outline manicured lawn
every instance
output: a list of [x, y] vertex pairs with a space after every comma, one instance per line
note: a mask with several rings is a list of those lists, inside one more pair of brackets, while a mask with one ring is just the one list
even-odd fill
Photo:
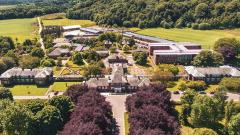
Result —
[[35, 85], [16, 85], [10, 88], [10, 89], [13, 95], [16, 96], [44, 96], [45, 92], [46, 93], [48, 89], [48, 87], [38, 87]]
[[125, 135], [128, 135], [129, 134], [129, 130], [130, 126], [128, 121], [129, 115], [128, 117], [128, 112], [126, 112], [125, 111], [124, 116], [125, 130]]
[[94, 26], [96, 23], [89, 20], [78, 20], [68, 19], [66, 18], [64, 13], [60, 13], [56, 14], [52, 14], [41, 17], [43, 22], [44, 26], [56, 25], [60, 26], [75, 25], [79, 25], [83, 27], [85, 27]]
[[18, 38], [18, 42], [22, 42], [26, 39], [32, 39], [36, 37], [38, 32], [37, 22], [36, 18], [29, 18], [27, 19], [16, 19], [4, 20], [0, 20], [0, 36], [7, 36], [12, 37], [15, 42], [15, 39]]
[[82, 82], [55, 82], [52, 86], [52, 90], [55, 91], [66, 91], [69, 86], [76, 84], [80, 84]]
[[63, 68], [61, 67], [53, 67], [53, 74], [57, 76], [60, 75], [60, 71], [61, 72]]
[[154, 28], [148, 28], [150, 29], [146, 29], [137, 31], [138, 34], [140, 34], [158, 37], [174, 41], [185, 42], [191, 42], [196, 43], [202, 45], [204, 49], [212, 48], [215, 42], [216, 41], [221, 38], [228, 37], [232, 38], [236, 38], [240, 40], [240, 29], [228, 30], [202, 30], [184, 29], [172, 29]]

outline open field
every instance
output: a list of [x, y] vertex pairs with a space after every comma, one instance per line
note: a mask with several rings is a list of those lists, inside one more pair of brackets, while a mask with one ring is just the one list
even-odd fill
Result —
[[26, 39], [32, 39], [36, 37], [37, 37], [37, 32], [38, 28], [37, 26], [37, 22], [36, 18], [30, 18], [26, 19], [16, 19], [4, 20], [0, 20], [0, 36], [7, 36], [12, 37], [15, 42], [16, 37], [17, 39], [18, 37], [18, 42], [22, 42]]
[[80, 82], [55, 82], [52, 86], [52, 90], [55, 91], [66, 91], [69, 86], [76, 84], [80, 84]]
[[9, 87], [10, 90], [14, 96], [44, 96], [45, 92], [46, 93], [48, 89], [48, 87], [38, 87], [35, 85], [16, 85], [12, 87]]
[[228, 37], [232, 38], [236, 38], [240, 40], [240, 29], [228, 30], [202, 30], [184, 29], [170, 29], [156, 28], [152, 28], [140, 30], [140, 29], [133, 28], [132, 30], [138, 32], [136, 33], [146, 35], [158, 37], [174, 41], [185, 42], [191, 42], [199, 44], [203, 46], [203, 48], [207, 49], [212, 48], [215, 42], [216, 41], [221, 38]]
[[55, 25], [61, 26], [72, 25], [79, 25], [83, 27], [87, 27], [95, 25], [95, 22], [93, 22], [89, 20], [78, 20], [68, 19], [64, 16], [66, 15], [62, 13], [57, 13], [59, 14], [53, 14], [42, 16], [41, 18], [44, 25], [44, 26]]

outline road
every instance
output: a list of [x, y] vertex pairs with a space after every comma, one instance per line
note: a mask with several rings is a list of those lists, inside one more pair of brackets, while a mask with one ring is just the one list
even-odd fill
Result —
[[39, 33], [40, 37], [39, 43], [40, 41], [41, 47], [43, 50], [46, 56], [46, 51], [43, 41], [41, 34], [43, 28], [41, 22], [40, 17], [36, 18], [38, 19]]
[[105, 96], [107, 101], [110, 102], [110, 103], [112, 106], [113, 115], [117, 123], [117, 124], [119, 131], [119, 135], [125, 135], [125, 131], [124, 116], [125, 111], [126, 113], [125, 103], [127, 95], [103, 95]]

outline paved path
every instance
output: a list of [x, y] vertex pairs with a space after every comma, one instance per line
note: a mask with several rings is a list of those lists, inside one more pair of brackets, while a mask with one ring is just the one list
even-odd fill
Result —
[[119, 128], [119, 135], [125, 135], [125, 131], [124, 116], [125, 111], [126, 113], [125, 103], [127, 95], [103, 95], [105, 96], [107, 101], [112, 105], [112, 109], [114, 117], [117, 123], [117, 125]]
[[41, 34], [43, 27], [41, 23], [40, 17], [36, 18], [38, 19], [39, 30], [40, 40], [39, 41], [41, 45], [41, 47], [43, 50], [46, 56], [46, 51], [43, 41]]

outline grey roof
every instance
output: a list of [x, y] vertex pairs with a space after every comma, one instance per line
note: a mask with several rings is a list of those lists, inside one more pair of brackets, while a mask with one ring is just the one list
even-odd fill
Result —
[[124, 75], [124, 71], [122, 66], [115, 66], [113, 69], [111, 79], [111, 83], [127, 83], [126, 77]]
[[80, 28], [81, 31], [83, 31], [96, 34], [102, 33], [102, 31], [90, 28]]
[[82, 51], [84, 47], [85, 46], [79, 45], [75, 48], [74, 52], [75, 51]]
[[56, 39], [55, 38], [53, 42], [54, 44], [61, 43], [69, 43], [70, 41], [68, 39], [64, 38], [57, 38]]
[[130, 37], [132, 37], [141, 39], [146, 40], [153, 42], [160, 43], [166, 43], [173, 42], [168, 40], [167, 40], [155, 37], [147, 36], [134, 33], [130, 32], [125, 32], [124, 31], [123, 36]]
[[195, 77], [205, 77], [207, 75], [229, 75], [233, 77], [240, 77], [240, 71], [233, 67], [228, 66], [212, 67], [199, 67], [189, 66], [185, 66], [185, 69], [188, 74], [190, 74]]
[[70, 53], [69, 49], [65, 48], [67, 49], [59, 48], [54, 49], [50, 54], [49, 52], [48, 56], [60, 56], [61, 54], [65, 54]]
[[48, 75], [52, 74], [53, 70], [52, 72], [52, 68], [48, 68], [48, 67], [40, 69], [23, 69], [16, 67], [13, 68], [8, 70], [2, 74], [1, 74], [0, 78], [11, 78], [13, 76], [20, 76], [22, 77], [35, 76], [35, 78], [44, 78]]
[[91, 78], [87, 81], [87, 85], [92, 88], [97, 88], [99, 86], [105, 86], [105, 87], [109, 86], [108, 79], [106, 78]]
[[132, 76], [128, 76], [128, 79], [127, 77], [129, 85], [132, 86], [139, 86], [137, 87], [147, 86], [151, 83], [150, 82], [149, 78], [143, 77], [139, 78], [141, 77]]

